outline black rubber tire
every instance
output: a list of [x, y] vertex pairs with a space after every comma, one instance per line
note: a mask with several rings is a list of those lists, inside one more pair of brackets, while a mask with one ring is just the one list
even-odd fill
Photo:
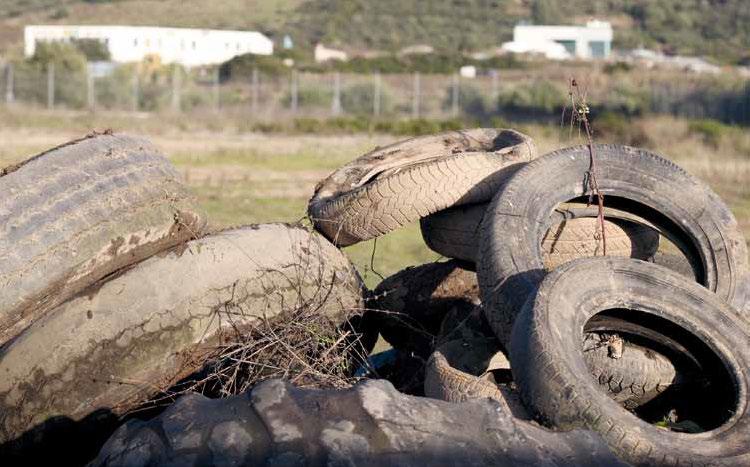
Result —
[[200, 368], [215, 349], [216, 343], [231, 341], [232, 335], [263, 320], [283, 319], [285, 312], [304, 305], [337, 324], [363, 308], [363, 285], [355, 269], [343, 253], [321, 236], [299, 227], [276, 224], [265, 224], [234, 229], [204, 237], [143, 261], [120, 275], [85, 290], [82, 294], [51, 311], [9, 344], [0, 354], [0, 443], [15, 438], [53, 416], [79, 420], [97, 411], [126, 412]]
[[96, 134], [49, 150], [11, 168], [4, 169], [0, 178], [0, 278], [0, 345], [11, 339], [48, 311], [99, 279], [172, 246], [202, 235], [206, 220], [194, 199], [181, 183], [172, 165], [146, 140], [124, 135]]
[[[741, 309], [745, 306], [748, 286], [748, 261], [745, 240], [732, 213], [710, 188], [666, 159], [644, 150], [619, 145], [594, 145], [598, 184], [607, 205], [635, 215], [656, 226], [660, 233], [670, 235], [678, 241], [673, 243], [689, 246], [688, 257], [702, 263], [701, 283], [731, 305]], [[553, 152], [526, 164], [497, 194], [486, 211], [482, 224], [480, 248], [483, 253], [477, 265], [482, 301], [488, 320], [502, 343], [507, 344], [515, 315], [546, 274], [540, 242], [550, 215], [557, 205], [588, 196], [585, 178], [591, 163], [588, 146], [579, 146]]]
[[511, 173], [537, 155], [531, 138], [513, 130], [471, 129], [414, 138], [376, 149], [340, 168], [318, 184], [308, 206], [308, 214], [317, 229], [337, 245], [346, 246], [382, 235], [437, 211], [453, 206], [488, 201]]
[[[543, 424], [563, 430], [584, 427], [600, 433], [622, 459], [637, 466], [718, 465], [744, 466], [750, 450], [750, 414], [748, 410], [750, 379], [750, 335], [747, 323], [738, 311], [726, 304], [722, 298], [671, 270], [651, 263], [631, 259], [598, 257], [577, 260], [562, 266], [549, 274], [523, 308], [513, 329], [510, 357], [514, 379], [519, 387], [524, 403]], [[729, 412], [734, 415], [717, 423], [718, 428], [698, 434], [677, 433], [654, 426], [624, 409], [599, 388], [598, 382], [591, 378], [581, 377], [587, 370], [580, 343], [590, 318], [603, 310], [620, 309], [623, 315], [642, 320], [662, 320], [657, 323], [664, 334], [671, 325], [705, 348], [714, 362], [706, 367], [718, 373], [724, 371], [729, 383], [717, 382], [718, 393], [710, 397], [711, 405], [706, 409], [713, 415]], [[737, 401], [732, 407], [720, 405], [733, 400]]]
[[[479, 249], [481, 223], [488, 203], [457, 207], [441, 211], [420, 220], [423, 239], [429, 248], [444, 256], [470, 262], [476, 262], [476, 253]], [[598, 232], [597, 210], [594, 208], [558, 210], [551, 220], [552, 224], [542, 237], [542, 248], [545, 268], [549, 270], [573, 259], [600, 254], [601, 242], [593, 236]], [[625, 256], [646, 260], [653, 257], [659, 247], [659, 233], [648, 226], [640, 225], [633, 220], [610, 217], [605, 218], [605, 229], [608, 255]]]
[[476, 273], [465, 268], [466, 264], [454, 260], [446, 262], [431, 263], [405, 269], [383, 280], [372, 293], [372, 298], [368, 302], [368, 315], [373, 315], [381, 336], [394, 347], [405, 352], [413, 352], [426, 359], [432, 352], [434, 344], [444, 318], [452, 310], [470, 311], [479, 303], [479, 291]]

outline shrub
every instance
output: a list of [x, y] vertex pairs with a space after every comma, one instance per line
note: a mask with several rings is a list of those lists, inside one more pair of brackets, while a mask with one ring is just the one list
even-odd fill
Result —
[[521, 85], [509, 91], [502, 93], [498, 99], [498, 105], [501, 111], [514, 111], [533, 114], [551, 115], [560, 113], [567, 103], [567, 94], [554, 84], [547, 80], [538, 80], [532, 83]]
[[728, 127], [720, 122], [712, 119], [703, 119], [699, 120], [694, 120], [688, 123], [688, 133], [700, 136], [707, 145], [714, 147], [718, 147], [723, 137], [728, 132]]
[[[485, 99], [482, 93], [476, 86], [466, 83], [460, 83], [458, 87], [458, 95], [459, 111], [467, 115], [477, 118], [484, 118], [487, 113], [487, 108]], [[447, 89], [442, 104], [443, 111], [452, 109], [454, 86], [452, 83]]]
[[[333, 92], [330, 88], [321, 86], [305, 86], [298, 88], [297, 94], [297, 102], [299, 107], [328, 108], [332, 107]], [[282, 104], [287, 108], [291, 107], [291, 93], [287, 90], [282, 98]]]
[[[347, 87], [342, 91], [341, 100], [343, 109], [347, 112], [357, 114], [374, 114], [374, 108], [375, 87], [373, 83], [358, 83]], [[387, 113], [391, 111], [393, 106], [390, 90], [381, 82], [380, 95], [380, 113]]]
[[591, 119], [591, 126], [593, 130], [594, 139], [600, 142], [607, 142], [641, 147], [651, 145], [652, 141], [641, 125], [618, 113], [606, 111], [597, 115], [593, 115]]

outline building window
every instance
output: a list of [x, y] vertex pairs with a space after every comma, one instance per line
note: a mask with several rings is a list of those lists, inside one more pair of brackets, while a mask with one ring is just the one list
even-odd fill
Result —
[[134, 41], [134, 46], [137, 47], [138, 45], [138, 38], [135, 38]]
[[590, 41], [589, 46], [590, 54], [592, 58], [606, 58], [606, 43], [603, 41]]
[[194, 41], [192, 41], [192, 49], [195, 50], [196, 48], [196, 42]]
[[572, 56], [576, 56], [576, 41], [574, 40], [556, 40], [555, 42], [559, 43], [559, 44], [563, 45], [567, 52]]

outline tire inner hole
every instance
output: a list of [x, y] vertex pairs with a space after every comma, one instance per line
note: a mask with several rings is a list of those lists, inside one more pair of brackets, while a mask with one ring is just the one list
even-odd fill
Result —
[[[730, 419], [739, 405], [736, 381], [721, 358], [699, 337], [673, 322], [646, 312], [629, 309], [609, 309], [601, 312], [590, 319], [584, 327], [584, 332], [601, 338], [603, 342], [614, 342], [614, 352], [608, 350], [608, 355], [613, 361], [612, 373], [623, 373], [622, 368], [614, 360], [619, 359], [627, 363], [625, 352], [632, 352], [635, 345], [647, 350], [647, 358], [664, 357], [674, 366], [675, 376], [649, 400], [637, 406], [619, 401], [621, 405], [648, 423], [676, 432], [695, 433], [709, 431], [720, 427]], [[616, 401], [618, 394], [611, 394], [600, 378], [598, 386]], [[617, 356], [618, 346], [621, 354]], [[620, 347], [619, 341], [625, 344]]]

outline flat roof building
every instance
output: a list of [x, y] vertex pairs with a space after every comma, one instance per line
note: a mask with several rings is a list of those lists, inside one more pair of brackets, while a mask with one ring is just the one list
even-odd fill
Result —
[[273, 51], [273, 42], [266, 36], [259, 32], [134, 26], [73, 26], [57, 25], [51, 26], [36, 25], [24, 27], [25, 56], [33, 56], [38, 42], [69, 41], [80, 39], [93, 39], [102, 42], [109, 50], [112, 61], [124, 63], [141, 61], [148, 56], [158, 56], [163, 63], [177, 63], [188, 67], [195, 66], [219, 64], [235, 56], [245, 54], [271, 55]]
[[[514, 52], [533, 52], [542, 53], [551, 58], [568, 58], [591, 59], [606, 58], [610, 56], [613, 31], [609, 22], [599, 21], [590, 21], [584, 26], [529, 25], [518, 25], [514, 27], [512, 42], [503, 44], [504, 49]], [[560, 46], [565, 49], [564, 54]]]

